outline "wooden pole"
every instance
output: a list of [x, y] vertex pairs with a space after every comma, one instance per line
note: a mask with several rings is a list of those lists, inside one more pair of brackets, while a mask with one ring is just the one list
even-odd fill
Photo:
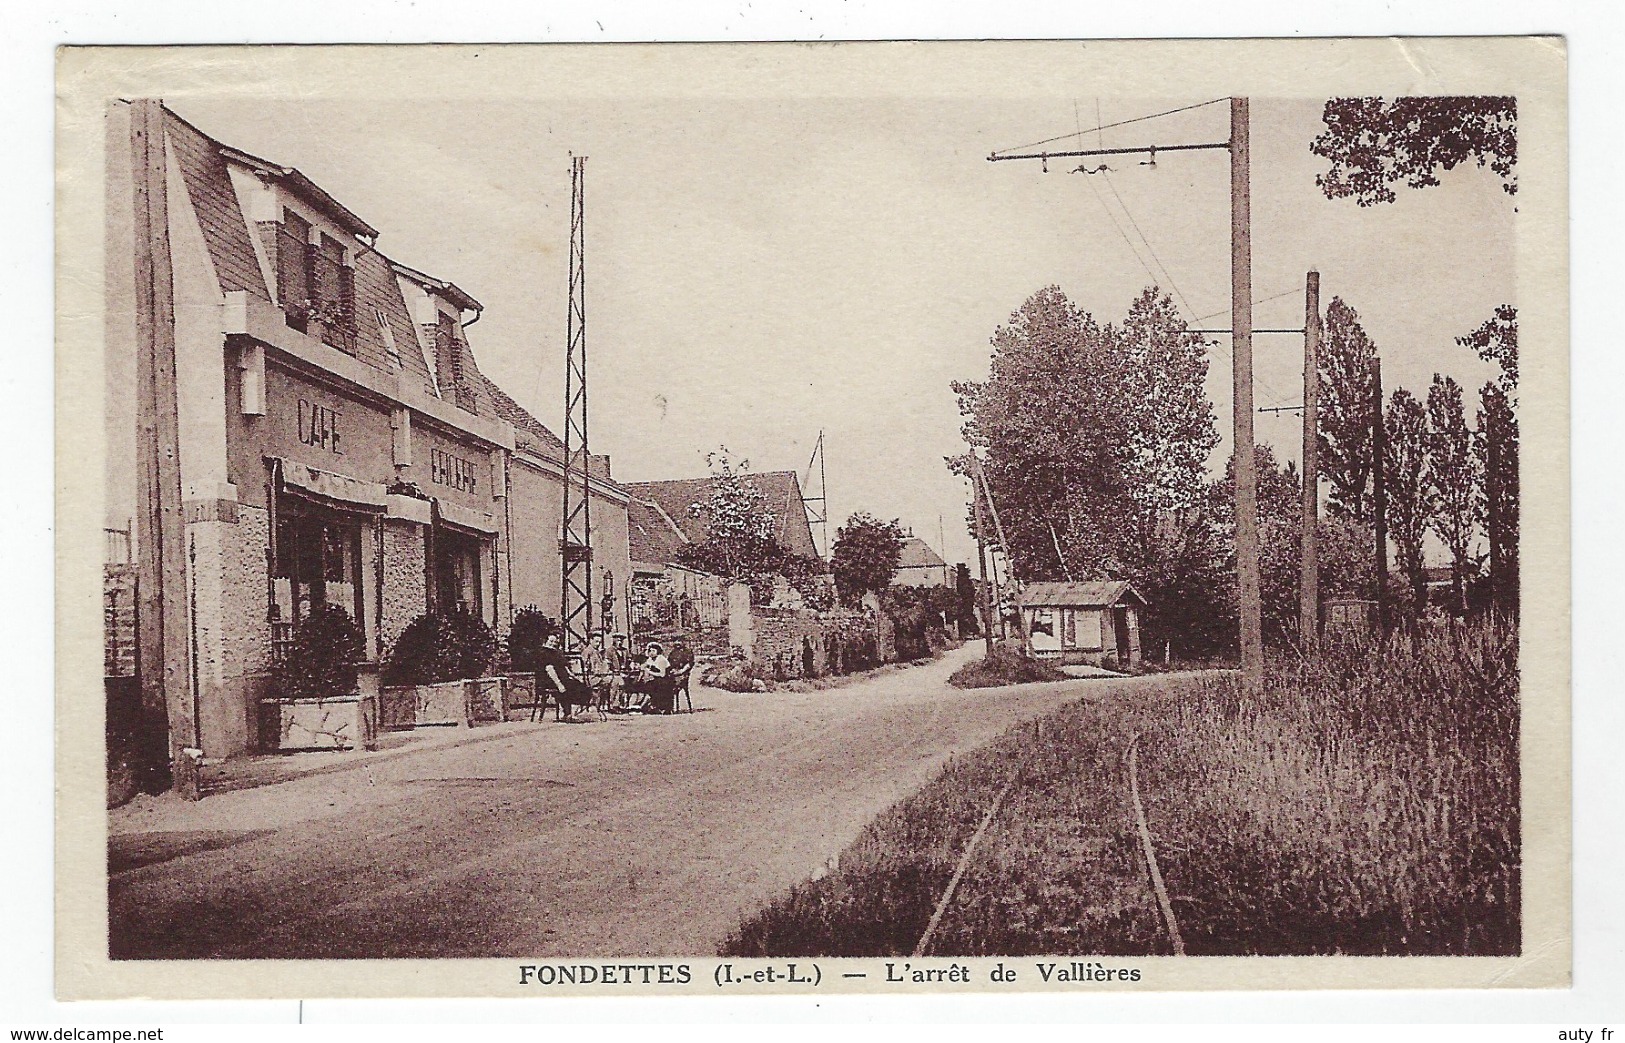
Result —
[[1387, 505], [1385, 474], [1386, 439], [1383, 392], [1380, 357], [1371, 361], [1371, 396], [1372, 449], [1375, 571], [1375, 596], [1379, 634], [1387, 635], [1390, 627], [1390, 616], [1387, 592], [1388, 548], [1386, 509]]
[[[984, 500], [994, 525], [995, 534], [1005, 563], [1004, 583], [1008, 585], [1013, 598], [1018, 593], [1017, 578], [1014, 574], [1012, 551], [1004, 530], [992, 491], [979, 458], [974, 460], [976, 476], [981, 485]], [[1030, 652], [1025, 620], [1017, 604], [1016, 609], [1017, 630], [1021, 643], [1021, 649], [1024, 654]], [[995, 580], [998, 587], [998, 604], [1001, 621], [1001, 631], [1008, 638], [1007, 628], [1003, 624], [1002, 610], [1004, 590], [997, 580], [997, 570], [995, 561]]]
[[994, 650], [994, 598], [989, 579], [984, 527], [982, 518], [981, 495], [980, 488], [973, 475], [972, 480], [973, 503], [972, 512], [978, 553], [979, 571], [982, 594], [985, 655], [991, 657]]
[[1318, 647], [1319, 619], [1318, 588], [1318, 390], [1318, 357], [1321, 335], [1321, 322], [1319, 301], [1320, 281], [1318, 271], [1309, 271], [1306, 279], [1303, 393], [1302, 468], [1300, 611], [1300, 642], [1305, 655], [1313, 655]]
[[1258, 534], [1252, 350], [1249, 103], [1247, 98], [1231, 98], [1231, 211], [1232, 248], [1231, 253], [1234, 447], [1236, 546], [1239, 598], [1239, 630], [1242, 679], [1251, 687], [1262, 683], [1263, 671], [1260, 568]]
[[168, 227], [167, 176], [163, 104], [156, 99], [139, 99], [131, 104], [131, 137], [133, 174], [135, 315], [137, 356], [137, 445], [141, 471], [138, 493], [137, 579], [139, 595], [137, 671], [141, 686], [143, 778], [149, 790], [175, 786], [184, 796], [197, 799], [196, 759], [185, 750], [198, 748], [199, 740], [191, 693], [190, 646], [187, 615], [187, 566], [180, 469], [173, 278]]

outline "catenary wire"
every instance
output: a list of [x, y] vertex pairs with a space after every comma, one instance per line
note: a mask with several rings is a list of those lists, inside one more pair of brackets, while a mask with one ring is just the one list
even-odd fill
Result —
[[1160, 112], [1119, 121], [1069, 133], [1031, 143], [994, 150], [993, 155], [1040, 146], [1096, 132], [1146, 121], [1207, 106], [1228, 100], [1228, 98], [1219, 98], [1199, 103], [1180, 107]]

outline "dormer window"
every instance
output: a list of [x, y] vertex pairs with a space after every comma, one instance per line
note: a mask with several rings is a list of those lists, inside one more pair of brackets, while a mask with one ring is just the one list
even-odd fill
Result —
[[317, 232], [309, 221], [290, 210], [284, 209], [277, 236], [277, 268], [278, 286], [287, 324], [349, 354], [354, 354], [357, 328], [354, 270], [345, 264], [345, 251], [342, 243], [325, 232]]
[[457, 406], [470, 412], [476, 412], [476, 402], [466, 368], [466, 348], [459, 333], [457, 320], [447, 313], [439, 312], [434, 333], [437, 380], [442, 398], [450, 397]]

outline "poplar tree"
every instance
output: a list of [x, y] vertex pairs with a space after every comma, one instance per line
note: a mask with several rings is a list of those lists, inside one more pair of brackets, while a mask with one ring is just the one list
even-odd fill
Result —
[[1470, 551], [1481, 509], [1478, 463], [1471, 433], [1466, 425], [1461, 387], [1453, 378], [1435, 373], [1428, 395], [1428, 449], [1427, 468], [1435, 505], [1431, 521], [1432, 528], [1451, 555], [1452, 612], [1465, 612], [1465, 588], [1471, 566]]
[[1368, 499], [1373, 467], [1371, 367], [1377, 349], [1360, 324], [1358, 314], [1339, 297], [1334, 297], [1326, 309], [1323, 344], [1319, 359], [1320, 384], [1318, 454], [1321, 472], [1331, 486], [1327, 505], [1330, 515], [1370, 524], [1373, 520]]
[[1502, 611], [1516, 612], [1519, 594], [1518, 563], [1520, 500], [1519, 471], [1520, 432], [1516, 411], [1518, 396], [1518, 340], [1517, 309], [1509, 304], [1497, 307], [1492, 317], [1468, 334], [1457, 338], [1457, 343], [1472, 350], [1485, 360], [1495, 362], [1500, 370], [1498, 378], [1481, 387], [1475, 449], [1484, 478], [1482, 507], [1489, 550], [1491, 590], [1495, 605]]
[[1387, 526], [1389, 537], [1395, 544], [1397, 564], [1412, 589], [1412, 615], [1419, 618], [1425, 610], [1426, 584], [1423, 551], [1425, 536], [1435, 509], [1435, 496], [1428, 467], [1429, 453], [1429, 427], [1426, 407], [1407, 390], [1400, 387], [1392, 393], [1385, 417], [1386, 435]]

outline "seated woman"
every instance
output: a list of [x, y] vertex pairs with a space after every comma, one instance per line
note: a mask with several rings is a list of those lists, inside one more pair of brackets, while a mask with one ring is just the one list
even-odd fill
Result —
[[662, 695], [670, 665], [659, 642], [650, 642], [646, 647], [644, 659], [628, 683], [627, 712], [658, 712], [657, 697]]

